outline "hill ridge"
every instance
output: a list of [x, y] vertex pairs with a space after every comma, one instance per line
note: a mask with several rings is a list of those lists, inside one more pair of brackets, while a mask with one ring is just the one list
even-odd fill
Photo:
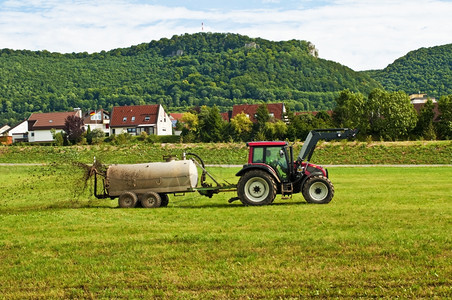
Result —
[[8, 49], [0, 50], [0, 124], [13, 124], [28, 117], [29, 113], [72, 110], [73, 106], [85, 110], [102, 108], [109, 109], [114, 106], [146, 104], [162, 104], [170, 112], [186, 111], [190, 107], [200, 105], [217, 106], [224, 111], [230, 109], [235, 104], [273, 102], [285, 102], [287, 106], [297, 111], [322, 110], [331, 109], [335, 104], [335, 98], [341, 90], [348, 88], [353, 91], [367, 93], [380, 85], [366, 74], [360, 73], [338, 63], [315, 57], [315, 47], [307, 41], [296, 40], [277, 42], [235, 34], [208, 33], [182, 35], [125, 48], [121, 48], [91, 54], [85, 53], [62, 54], [45, 51], [12, 50]]

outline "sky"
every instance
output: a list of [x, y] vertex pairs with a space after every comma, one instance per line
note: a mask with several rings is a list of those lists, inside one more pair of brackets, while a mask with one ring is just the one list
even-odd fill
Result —
[[206, 0], [169, 0], [165, 1], [151, 0], [0, 0], [0, 48], [35, 50], [45, 50], [62, 53], [83, 52], [92, 53], [135, 45], [187, 33], [207, 32], [234, 33], [276, 41], [296, 39], [309, 41], [315, 45], [319, 52], [319, 57], [337, 62], [356, 70], [382, 69], [410, 51], [425, 47], [430, 47], [452, 43], [452, 0], [253, 0], [226, 0], [222, 1]]

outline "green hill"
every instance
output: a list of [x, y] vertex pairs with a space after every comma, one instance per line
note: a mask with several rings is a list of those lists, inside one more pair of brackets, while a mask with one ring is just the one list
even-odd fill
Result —
[[411, 52], [395, 61], [383, 70], [375, 70], [362, 72], [369, 75], [382, 84], [385, 89], [389, 91], [403, 91], [409, 94], [421, 92], [426, 93], [430, 96], [437, 97], [452, 94], [452, 43], [446, 45], [419, 49]]
[[84, 110], [103, 108], [109, 110], [112, 106], [160, 103], [171, 112], [183, 111], [192, 106], [201, 105], [217, 105], [223, 111], [231, 108], [233, 104], [283, 101], [294, 110], [322, 110], [334, 108], [334, 99], [338, 92], [346, 88], [366, 94], [380, 85], [365, 73], [359, 73], [337, 63], [318, 58], [313, 53], [313, 45], [308, 42], [296, 40], [276, 42], [234, 34], [206, 33], [183, 35], [130, 47], [92, 54], [84, 53], [61, 54], [44, 51], [18, 51], [7, 49], [0, 50], [0, 125], [7, 124], [13, 125], [33, 112], [66, 111], [78, 107]]

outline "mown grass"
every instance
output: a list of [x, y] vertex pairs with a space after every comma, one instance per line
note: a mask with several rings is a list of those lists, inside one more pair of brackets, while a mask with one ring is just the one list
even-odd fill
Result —
[[[135, 144], [114, 146], [106, 144], [91, 146], [18, 146], [0, 147], [0, 163], [48, 163], [74, 161], [79, 161], [92, 164], [93, 156], [108, 164], [119, 163], [131, 163], [155, 161], [161, 161], [164, 156], [174, 155], [181, 158], [183, 152], [192, 152], [201, 156], [207, 164], [244, 164], [247, 160], [248, 150], [245, 143], [207, 144], [154, 144], [139, 143]], [[314, 153], [312, 161], [319, 164], [452, 164], [452, 141], [381, 142], [366, 143], [362, 142], [345, 142], [320, 142]], [[303, 143], [295, 143], [294, 148], [294, 156], [297, 157]]]
[[[235, 193], [219, 194], [210, 199], [191, 193], [178, 197], [171, 196], [169, 207], [157, 209], [118, 209], [116, 201], [94, 199], [81, 180], [83, 174], [70, 166], [61, 164], [52, 166], [20, 167], [0, 167], [1, 196], [0, 203], [0, 283], [1, 297], [14, 299], [33, 298], [288, 298], [320, 297], [450, 298], [452, 294], [451, 202], [452, 188], [452, 167], [422, 168], [347, 168], [337, 167], [329, 169], [336, 191], [335, 197], [329, 205], [307, 205], [299, 194], [288, 200], [276, 200], [274, 205], [263, 207], [246, 207], [236, 202], [226, 203]], [[236, 183], [235, 168], [209, 168], [217, 176]]]

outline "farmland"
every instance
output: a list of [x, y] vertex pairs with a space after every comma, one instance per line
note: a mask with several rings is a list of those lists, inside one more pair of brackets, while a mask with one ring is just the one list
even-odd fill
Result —
[[[329, 171], [336, 190], [335, 198], [329, 205], [308, 205], [299, 194], [288, 200], [277, 199], [273, 205], [262, 207], [246, 207], [237, 202], [226, 203], [235, 193], [219, 194], [210, 199], [191, 193], [178, 197], [170, 196], [169, 207], [156, 209], [118, 209], [116, 201], [98, 200], [91, 196], [90, 182], [85, 186], [82, 170], [63, 160], [88, 160], [83, 151], [65, 150], [72, 154], [71, 159], [62, 152], [66, 148], [46, 148], [56, 152], [38, 159], [30, 157], [28, 162], [47, 163], [41, 166], [0, 166], [1, 197], [0, 202], [0, 288], [3, 297], [12, 299], [39, 298], [248, 298], [330, 297], [445, 298], [452, 296], [451, 200], [452, 190], [452, 167], [379, 167], [365, 168], [331, 167]], [[239, 168], [209, 168], [217, 178], [236, 182], [235, 173]], [[23, 155], [3, 152], [3, 162], [15, 161], [11, 157]], [[111, 159], [106, 152], [103, 161], [116, 162], [121, 158]], [[36, 147], [21, 151], [37, 151], [47, 147]], [[447, 152], [438, 159], [451, 160]]]

